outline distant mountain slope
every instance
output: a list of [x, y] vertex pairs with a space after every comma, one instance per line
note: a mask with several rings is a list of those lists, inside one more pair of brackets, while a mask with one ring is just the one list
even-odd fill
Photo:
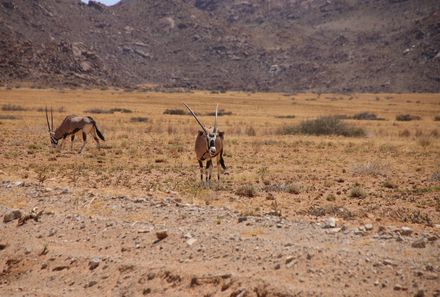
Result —
[[9, 85], [27, 83], [45, 86], [115, 86], [132, 87], [138, 85], [198, 89], [214, 89], [296, 91], [440, 91], [440, 1], [434, 0], [271, 0], [240, 1], [231, 0], [124, 0], [111, 8], [92, 2], [87, 5], [77, 0], [0, 0], [0, 83]]

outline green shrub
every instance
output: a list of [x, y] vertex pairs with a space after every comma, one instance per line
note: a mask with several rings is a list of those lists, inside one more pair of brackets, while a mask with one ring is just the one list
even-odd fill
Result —
[[255, 186], [251, 184], [246, 184], [239, 187], [236, 192], [237, 195], [247, 197], [255, 197], [257, 193]]
[[360, 112], [362, 113], [358, 113], [353, 116], [353, 119], [358, 120], [384, 120], [384, 118], [381, 118], [376, 115], [376, 114], [369, 112]]
[[361, 128], [353, 126], [350, 126], [339, 119], [333, 116], [324, 116], [316, 119], [303, 121], [297, 126], [283, 126], [279, 131], [280, 134], [286, 135], [293, 134], [320, 135], [337, 135], [349, 137], [354, 137], [365, 136], [365, 131]]
[[397, 115], [396, 117], [396, 121], [406, 121], [419, 120], [422, 118], [419, 116], [417, 116], [409, 114], [400, 114], [402, 115]]
[[26, 111], [27, 109], [23, 107], [18, 105], [9, 104], [5, 104], [3, 105], [2, 106], [2, 110], [5, 111]]
[[166, 109], [163, 113], [163, 114], [172, 115], [187, 115], [188, 113], [181, 109]]

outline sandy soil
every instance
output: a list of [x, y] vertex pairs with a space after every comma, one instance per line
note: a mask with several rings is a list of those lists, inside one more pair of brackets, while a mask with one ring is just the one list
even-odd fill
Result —
[[[205, 92], [176, 94], [109, 91], [84, 91], [19, 89], [0, 91], [0, 126], [2, 133], [0, 146], [0, 296], [367, 296], [440, 296], [439, 276], [440, 270], [440, 157], [439, 122], [433, 118], [440, 113], [438, 94], [303, 94], [237, 93], [213, 94]], [[163, 114], [166, 109], [182, 108], [183, 100], [192, 106], [207, 125], [214, 119], [205, 113], [212, 112], [216, 102], [232, 114], [219, 118], [220, 127], [225, 133], [225, 161], [228, 168], [220, 183], [212, 182], [211, 187], [204, 187], [198, 179], [199, 172], [192, 148], [197, 127], [192, 117]], [[82, 155], [77, 155], [81, 141], [76, 140], [72, 151], [67, 143], [61, 151], [50, 150], [43, 109], [46, 104], [55, 108], [55, 126], [69, 113], [93, 115], [106, 138], [100, 151], [90, 142]], [[323, 115], [344, 115], [348, 117], [363, 111], [373, 112], [385, 119], [380, 121], [343, 120], [348, 124], [365, 129], [367, 137], [279, 135], [281, 128]], [[395, 121], [396, 115], [407, 113], [420, 116], [421, 120], [406, 122]], [[93, 109], [109, 110], [116, 107], [127, 109], [131, 112], [89, 113]], [[7, 220], [14, 209], [19, 210], [26, 220]]]

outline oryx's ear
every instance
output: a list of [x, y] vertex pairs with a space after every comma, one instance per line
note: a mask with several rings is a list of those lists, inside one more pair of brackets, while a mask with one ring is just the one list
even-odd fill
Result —
[[205, 133], [203, 131], [199, 130], [198, 132], [198, 136], [201, 136]]
[[222, 139], [224, 139], [224, 132], [222, 131], [223, 132], [218, 132], [219, 137]]

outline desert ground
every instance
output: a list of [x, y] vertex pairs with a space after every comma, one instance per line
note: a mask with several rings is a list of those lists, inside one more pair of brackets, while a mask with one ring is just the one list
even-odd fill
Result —
[[[295, 94], [230, 92], [223, 93], [197, 92], [156, 93], [106, 89], [98, 90], [4, 89], [0, 90], [0, 214], [3, 219], [0, 223], [0, 296], [363, 296], [440, 296], [440, 94]], [[209, 187], [201, 183], [193, 143], [199, 127], [190, 115], [165, 114], [166, 110], [184, 109], [182, 102], [189, 104], [207, 127], [214, 124], [213, 113], [217, 102], [224, 114], [219, 117], [219, 129], [225, 132], [225, 161], [227, 168], [218, 182], [216, 166]], [[71, 150], [69, 138], [60, 150], [51, 148], [44, 112], [45, 105], [53, 108], [56, 128], [67, 114], [91, 115], [106, 138], [99, 151], [90, 136], [84, 153], [78, 154], [83, 138], [78, 134]], [[346, 124], [364, 129], [366, 136], [352, 137], [337, 136], [285, 135], [282, 131], [303, 121], [331, 115], [338, 116]], [[352, 116], [367, 111], [376, 114], [382, 120], [355, 120]], [[407, 114], [420, 117], [410, 121], [397, 121], [396, 116]], [[21, 211], [22, 219], [7, 220], [13, 210]]]

